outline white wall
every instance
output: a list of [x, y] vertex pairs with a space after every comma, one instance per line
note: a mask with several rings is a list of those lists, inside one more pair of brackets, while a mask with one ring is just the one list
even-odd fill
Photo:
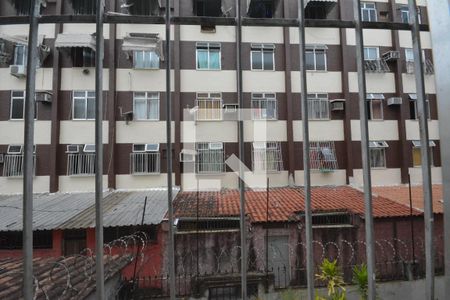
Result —
[[[127, 126], [125, 121], [116, 121], [116, 143], [166, 143], [167, 136], [166, 135], [166, 121], [135, 121], [129, 122]], [[172, 140], [174, 140], [175, 123], [172, 120]]]
[[[309, 125], [310, 141], [344, 141], [344, 120], [330, 120], [322, 121], [316, 120], [318, 121], [310, 121]], [[296, 120], [298, 121], [293, 120], [293, 131], [294, 141], [303, 141], [303, 130], [302, 121]]]
[[[372, 181], [373, 186], [388, 186], [397, 185], [401, 184], [401, 170], [396, 168], [388, 169], [371, 169]], [[349, 182], [358, 186], [363, 186], [363, 173], [362, 169], [353, 169], [353, 177]]]
[[[1, 177], [0, 175], [0, 194], [21, 194], [23, 191], [23, 178], [15, 178]], [[33, 179], [33, 193], [40, 193], [49, 192], [49, 188], [50, 176], [35, 176]]]
[[[95, 142], [95, 121], [60, 121], [60, 144], [91, 144]], [[106, 144], [108, 143], [108, 122], [103, 120], [103, 143]]]
[[[369, 121], [369, 139], [374, 141], [393, 140], [399, 140], [398, 122], [395, 120], [386, 120], [382, 121]], [[351, 125], [352, 141], [361, 141], [361, 135], [360, 120], [351, 120]]]
[[[24, 121], [15, 120], [13, 121], [0, 121], [0, 144], [24, 144], [23, 132], [24, 134]], [[35, 121], [34, 144], [51, 144], [51, 121], [43, 121], [39, 120]]]
[[[95, 176], [94, 175], [90, 176], [59, 176], [59, 192], [88, 192], [95, 191]], [[108, 186], [108, 176], [103, 174], [103, 189], [106, 190]]]
[[[322, 173], [318, 171], [311, 171], [311, 186], [320, 186], [335, 185], [337, 186], [342, 185], [346, 185], [346, 170], [339, 169], [332, 172], [326, 173]], [[295, 185], [300, 186], [304, 186], [304, 171], [298, 169], [295, 173]]]
[[[308, 92], [313, 93], [317, 92], [318, 93], [342, 93], [342, 76], [341, 72], [319, 72], [307, 71], [307, 80]], [[292, 92], [296, 93], [300, 93], [300, 72], [298, 71], [291, 72], [291, 76]]]
[[[405, 120], [406, 132], [406, 139], [409, 140], [420, 140], [420, 137], [419, 124], [418, 120]], [[430, 120], [432, 121], [428, 121], [429, 137], [432, 140], [439, 140], [439, 121], [435, 120]]]

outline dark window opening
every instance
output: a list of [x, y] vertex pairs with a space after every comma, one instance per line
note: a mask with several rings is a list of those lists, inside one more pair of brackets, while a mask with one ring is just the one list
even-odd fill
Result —
[[321, 214], [316, 214], [312, 216], [312, 225], [315, 226], [343, 226], [352, 225], [352, 218], [350, 214], [344, 213], [325, 213]]
[[17, 15], [29, 15], [30, 8], [31, 4], [31, 0], [13, 0], [13, 4], [14, 8], [16, 11]]
[[273, 18], [275, 10], [275, 4], [273, 0], [252, 0], [250, 3], [248, 12], [248, 16], [254, 18]]
[[194, 5], [194, 11], [197, 16], [219, 17], [222, 16], [221, 2], [223, 2], [220, 0], [195, 0]]
[[64, 231], [63, 236], [63, 254], [64, 256], [80, 254], [85, 248], [86, 250], [86, 230], [82, 229], [80, 230], [68, 230]]
[[305, 18], [308, 19], [326, 19], [327, 17], [328, 11], [327, 13], [327, 8], [324, 4], [318, 3], [310, 3], [306, 6], [305, 11]]
[[95, 67], [95, 51], [89, 48], [72, 48], [72, 56], [73, 66], [76, 67]]
[[196, 219], [183, 220], [179, 220], [177, 227], [177, 232], [189, 232], [198, 230], [201, 231], [218, 231], [231, 230], [235, 230], [239, 229], [240, 224], [239, 219], [203, 219], [205, 218], [197, 220], [199, 221], [197, 223]]
[[[126, 236], [130, 236], [134, 234], [138, 234], [140, 232], [144, 232], [147, 237], [147, 241], [157, 241], [157, 225], [145, 225], [143, 226], [130, 226], [114, 227], [110, 227], [104, 228], [104, 243], [109, 243], [115, 240], [117, 240]], [[138, 235], [142, 237], [142, 233]]]
[[[0, 235], [0, 250], [13, 250], [22, 249], [23, 244], [22, 237], [22, 232], [2, 232]], [[45, 230], [47, 231], [37, 231], [33, 232], [33, 249], [53, 249], [53, 238], [52, 231]]]
[[73, 11], [75, 15], [91, 15], [96, 14], [96, 1], [94, 0], [71, 0]]
[[155, 16], [159, 15], [160, 8], [159, 3], [157, 0], [127, 0], [121, 7], [128, 11], [129, 14], [134, 15], [142, 15]]

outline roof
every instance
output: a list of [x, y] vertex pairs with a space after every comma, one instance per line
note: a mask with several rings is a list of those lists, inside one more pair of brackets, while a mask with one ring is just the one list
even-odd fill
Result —
[[[266, 190], [249, 190], [245, 192], [246, 204], [246, 211], [252, 222], [266, 222], [268, 218], [269, 222], [284, 222], [292, 220], [295, 215], [304, 211], [304, 194], [303, 189], [297, 188], [275, 188], [270, 190], [269, 197], [269, 217], [267, 218], [267, 195]], [[321, 212], [344, 211], [364, 217], [364, 194], [359, 190], [346, 186], [338, 187], [316, 187], [312, 188], [312, 206], [313, 212]], [[239, 190], [224, 190], [213, 192], [198, 192], [199, 203], [198, 207], [199, 213], [199, 217], [234, 217], [239, 216]], [[373, 214], [375, 218], [399, 217], [410, 216], [409, 208], [394, 201], [376, 195], [373, 199]], [[197, 211], [197, 192], [180, 192], [174, 202], [174, 208], [175, 216], [179, 218], [188, 217], [196, 217]], [[413, 215], [420, 215], [420, 211], [414, 210]]]
[[[36, 290], [35, 299], [75, 299], [84, 299], [94, 292], [96, 284], [95, 273], [95, 259], [79, 256], [73, 256], [65, 258], [34, 258], [33, 265], [34, 274], [39, 286]], [[0, 299], [9, 300], [18, 299], [22, 299], [23, 267], [23, 262], [22, 258], [11, 258], [0, 260]], [[121, 271], [131, 261], [128, 257], [115, 255], [116, 256], [105, 256], [105, 280], [110, 279]]]
[[[33, 230], [40, 230], [90, 228], [95, 227], [95, 193], [62, 193], [50, 194], [46, 194], [35, 194], [33, 200]], [[141, 224], [145, 198], [147, 197], [147, 204], [144, 219], [144, 225], [159, 224], [165, 216], [168, 207], [167, 198], [167, 189], [162, 188], [139, 191], [120, 191], [105, 193], [103, 203], [104, 227], [128, 226]], [[22, 195], [14, 195], [4, 196], [0, 195], [0, 231], [18, 231], [22, 230]], [[178, 189], [174, 189], [173, 198], [177, 195]]]
[[[409, 188], [406, 184], [401, 186], [380, 187], [376, 187], [372, 188], [374, 195], [378, 195], [384, 197], [408, 207], [410, 206], [409, 192]], [[443, 213], [443, 196], [442, 185], [432, 185], [433, 205], [433, 212], [439, 214]], [[423, 193], [423, 186], [411, 186], [412, 204], [413, 208], [422, 211], [424, 210]]]

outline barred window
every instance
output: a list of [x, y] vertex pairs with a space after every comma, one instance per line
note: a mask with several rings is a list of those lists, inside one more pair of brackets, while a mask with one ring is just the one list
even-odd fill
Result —
[[197, 101], [196, 99], [198, 109], [197, 114], [197, 120], [201, 121], [222, 120], [222, 97], [221, 93], [197, 93]]
[[364, 60], [377, 60], [380, 58], [379, 53], [379, 48], [377, 47], [364, 47]]
[[66, 152], [68, 156], [67, 161], [67, 175], [71, 176], [95, 175], [95, 144], [87, 144], [80, 148], [78, 145], [68, 145]]
[[386, 148], [389, 147], [386, 141], [373, 141], [369, 142], [370, 158], [370, 164], [371, 168], [386, 168]]
[[[24, 158], [24, 154], [23, 153], [24, 149], [22, 145], [9, 145], [7, 149], [7, 153], [4, 157], [3, 172], [3, 177], [23, 177]], [[36, 163], [36, 146], [34, 146], [33, 165], [33, 175], [34, 175]]]
[[91, 120], [95, 119], [95, 92], [85, 91], [73, 91], [73, 109], [72, 111], [74, 120]]
[[[419, 167], [422, 165], [421, 156], [421, 144], [420, 140], [416, 140], [418, 141], [412, 141], [413, 146], [412, 150], [413, 158], [413, 167]], [[430, 153], [430, 165], [433, 166], [434, 166], [433, 152], [433, 149], [436, 145], [434, 141], [429, 141]]]
[[283, 170], [283, 165], [281, 149], [281, 144], [278, 142], [254, 142], [252, 145], [252, 156], [253, 172], [278, 172]]
[[139, 120], [159, 120], [160, 100], [159, 93], [143, 92], [135, 92], [133, 95], [133, 99], [134, 103], [133, 108], [133, 113], [134, 119]]
[[274, 53], [275, 45], [271, 44], [251, 44], [251, 66], [252, 70], [269, 70], [274, 71]]
[[160, 159], [159, 144], [133, 144], [133, 151], [130, 155], [130, 173], [134, 175], [147, 174], [160, 174]]
[[328, 94], [308, 94], [308, 114], [309, 120], [326, 120], [330, 119]]
[[87, 14], [91, 15], [96, 14], [96, 1], [88, 0], [69, 0], [71, 1], [74, 14], [79, 15], [83, 15]]
[[312, 170], [317, 170], [323, 172], [332, 172], [338, 168], [336, 156], [335, 146], [334, 142], [328, 141], [323, 141], [319, 142], [310, 142], [310, 166]]
[[222, 142], [209, 142], [204, 143], [197, 143], [196, 146], [197, 156], [196, 165], [196, 169], [197, 173], [222, 173], [225, 171], [225, 167], [224, 160], [225, 156], [224, 147]]
[[277, 104], [276, 95], [273, 93], [252, 93], [252, 118], [255, 120], [277, 120]]
[[196, 49], [197, 69], [200, 70], [221, 70], [221, 43], [197, 43]]

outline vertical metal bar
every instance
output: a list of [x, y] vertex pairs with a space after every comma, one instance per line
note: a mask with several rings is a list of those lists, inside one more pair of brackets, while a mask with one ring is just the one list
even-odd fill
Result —
[[310, 167], [310, 158], [309, 154], [310, 150], [309, 137], [309, 123], [308, 108], [307, 85], [307, 78], [305, 52], [305, 37], [304, 14], [304, 0], [298, 0], [299, 41], [300, 73], [301, 99], [301, 113], [303, 133], [303, 158], [304, 180], [305, 217], [306, 245], [306, 262], [307, 284], [307, 299], [312, 300], [314, 299], [314, 272], [313, 249], [312, 241], [313, 237], [312, 228], [311, 188]]
[[266, 237], [265, 245], [266, 249], [266, 280], [268, 280], [269, 266], [269, 177], [267, 177], [267, 181], [266, 198], [266, 233], [265, 231]]
[[450, 76], [447, 74], [450, 67], [450, 39], [444, 37], [448, 37], [448, 30], [450, 27], [450, 1], [428, 1], [428, 9], [433, 49], [433, 56], [435, 64], [435, 72], [437, 96], [439, 116], [440, 140], [443, 192], [444, 206], [444, 242], [445, 278], [444, 276], [445, 295], [450, 295], [450, 150], [450, 130], [450, 119], [445, 114], [450, 111], [450, 101], [448, 101], [448, 95], [450, 95]]
[[[243, 162], [245, 161], [244, 156], [244, 129], [243, 114], [240, 112], [238, 123], [239, 153], [239, 158], [242, 162], [239, 166], [239, 182], [240, 204], [240, 220], [241, 254], [241, 295], [242, 299], [247, 299], [247, 237], [246, 228], [245, 209], [246, 211], [245, 202], [245, 190]], [[242, 84], [242, 63], [241, 58], [242, 34], [241, 0], [236, 0], [235, 4], [236, 8], [236, 41], [237, 81], [237, 87], [239, 108], [241, 112], [244, 106]]]
[[356, 45], [356, 57], [358, 77], [359, 95], [359, 106], [361, 133], [361, 146], [363, 177], [364, 193], [365, 207], [365, 222], [366, 244], [366, 249], [368, 276], [368, 300], [375, 300], [376, 296], [375, 275], [375, 260], [373, 230], [372, 194], [369, 148], [369, 137], [367, 113], [366, 98], [366, 79], [364, 65], [364, 53], [363, 32], [361, 18], [361, 8], [360, 0], [354, 0], [355, 35]]
[[[410, 174], [408, 174], [408, 185], [409, 193], [410, 213], [410, 223], [411, 237], [412, 257], [412, 265], [414, 268], [415, 264], [415, 244], [414, 225], [413, 209], [412, 200], [412, 194], [411, 183]], [[413, 276], [415, 276], [415, 272], [413, 270]]]
[[38, 52], [38, 22], [40, 6], [40, 1], [34, 0], [30, 2], [30, 20], [28, 45], [27, 70], [24, 122], [24, 144], [23, 177], [23, 251], [24, 261], [23, 265], [24, 275], [23, 293], [24, 299], [29, 300], [33, 299], [34, 288], [33, 287], [33, 170], [34, 126], [35, 104], [35, 90], [36, 72]]
[[167, 190], [169, 232], [168, 251], [169, 259], [168, 257], [169, 277], [170, 299], [175, 300], [176, 296], [175, 260], [174, 241], [174, 232], [172, 196], [172, 185], [173, 187], [172, 178], [172, 148], [171, 125], [172, 116], [171, 93], [171, 63], [172, 59], [171, 54], [171, 28], [170, 0], [165, 1], [166, 6], [165, 11], [165, 31], [166, 39], [165, 43], [166, 51], [166, 125], [167, 153]]
[[95, 150], [96, 154], [95, 159], [95, 205], [96, 225], [95, 229], [96, 239], [96, 299], [105, 299], [104, 282], [103, 244], [103, 134], [102, 130], [103, 116], [103, 68], [104, 46], [103, 28], [104, 8], [104, 0], [97, 0], [96, 5], [96, 37], [95, 92]]
[[424, 76], [424, 70], [420, 38], [420, 32], [416, 1], [414, 0], [408, 0], [409, 7], [410, 21], [413, 47], [414, 61], [414, 67], [416, 83], [417, 102], [421, 147], [421, 163], [423, 186], [424, 208], [425, 236], [426, 279], [426, 299], [434, 299], [434, 265], [433, 226], [434, 220], [433, 215], [432, 192], [430, 156], [428, 125], [428, 117], [425, 91]]

